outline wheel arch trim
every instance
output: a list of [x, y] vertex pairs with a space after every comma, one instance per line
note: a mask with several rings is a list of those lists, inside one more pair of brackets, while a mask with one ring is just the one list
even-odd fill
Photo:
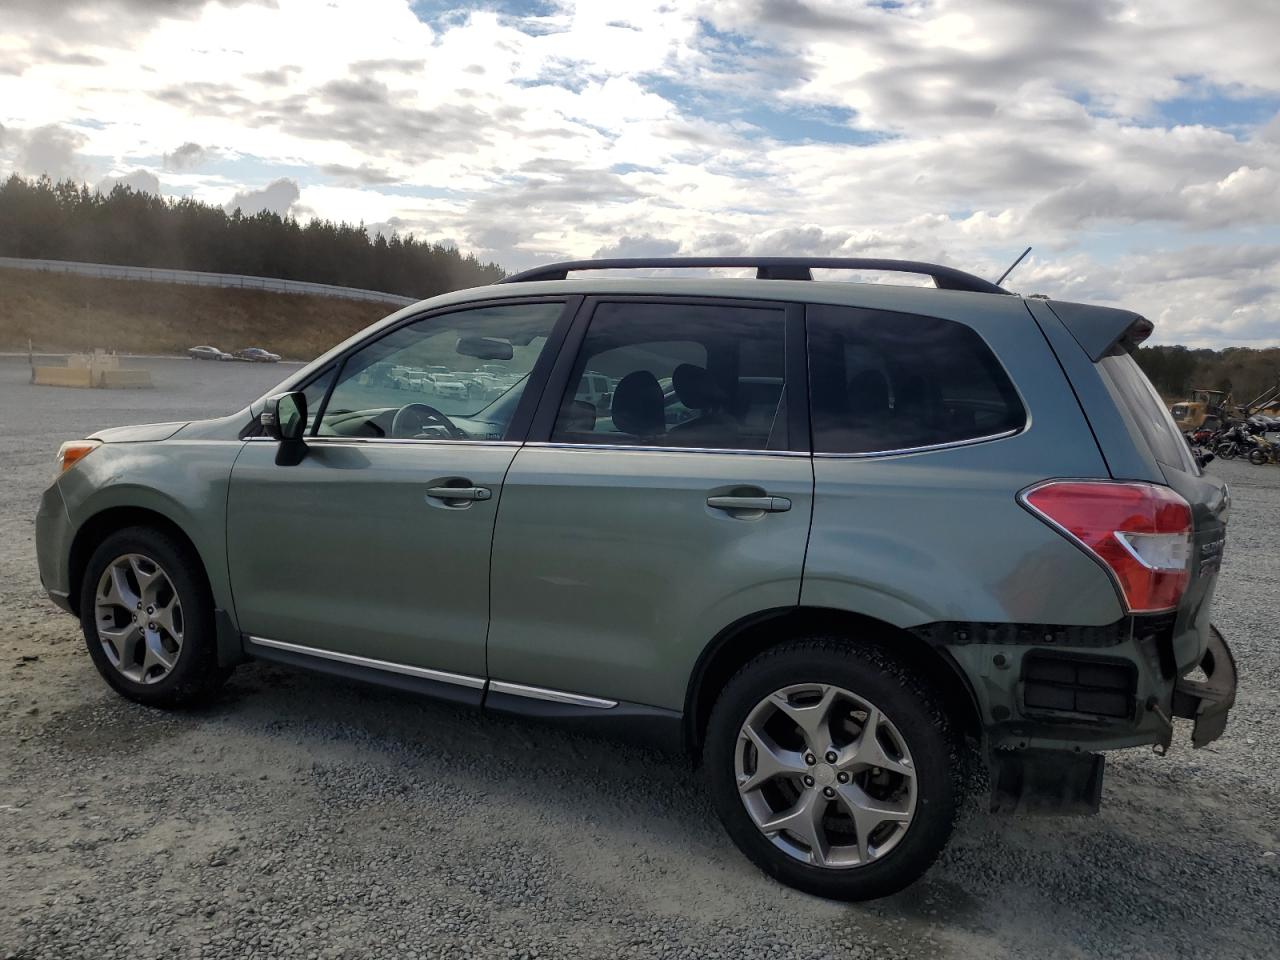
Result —
[[[700, 759], [704, 733], [718, 687], [757, 654], [804, 633], [840, 634], [853, 643], [868, 643], [907, 661], [908, 666], [921, 669], [939, 686], [947, 707], [962, 732], [981, 738], [980, 702], [966, 673], [944, 647], [929, 642], [907, 629], [859, 612], [838, 608], [799, 605], [771, 608], [747, 615], [723, 628], [700, 652], [688, 681], [683, 714], [685, 748], [696, 762]], [[853, 635], [854, 631], [870, 634], [865, 640]]]
[[89, 560], [97, 546], [106, 537], [120, 530], [133, 526], [153, 526], [177, 537], [190, 548], [200, 562], [203, 575], [213, 597], [215, 607], [220, 607], [209, 573], [208, 560], [197, 544], [182, 525], [169, 514], [150, 505], [144, 506], [130, 503], [105, 504], [77, 525], [70, 546], [68, 561], [69, 599], [72, 605], [72, 612], [79, 616], [79, 603], [83, 580]]

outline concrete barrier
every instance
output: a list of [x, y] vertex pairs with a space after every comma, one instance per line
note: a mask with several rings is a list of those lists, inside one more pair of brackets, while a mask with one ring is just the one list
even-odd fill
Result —
[[92, 364], [86, 365], [52, 366], [33, 366], [31, 382], [38, 385], [83, 388], [128, 389], [145, 389], [154, 387], [150, 371], [143, 369], [121, 369], [110, 365], [102, 366]]
[[108, 369], [100, 372], [97, 386], [110, 389], [144, 389], [153, 387], [150, 371], [143, 369]]
[[94, 386], [92, 370], [87, 367], [65, 367], [39, 366], [33, 368], [32, 382], [39, 385], [90, 388]]

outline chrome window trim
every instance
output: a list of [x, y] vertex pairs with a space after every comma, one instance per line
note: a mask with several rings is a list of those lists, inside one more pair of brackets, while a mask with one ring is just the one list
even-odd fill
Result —
[[814, 452], [813, 457], [825, 459], [864, 459], [943, 450], [975, 445], [1013, 437], [1025, 432], [1026, 428], [1025, 426], [995, 434], [937, 444], [863, 452]]
[[517, 447], [521, 445], [521, 441], [478, 439], [472, 440], [409, 438], [350, 437], [325, 435], [304, 438], [308, 444], [314, 442], [332, 444], [336, 443], [409, 445], [486, 446], [506, 446]]
[[617, 707], [617, 701], [502, 681], [490, 680], [489, 685], [489, 693], [502, 693], [527, 698], [578, 706], [582, 706], [605, 710]]
[[484, 678], [458, 674], [418, 667], [301, 645], [251, 635], [247, 638], [250, 644], [318, 658], [331, 660], [355, 666], [368, 668], [480, 690], [484, 689], [486, 682]]
[[[395, 438], [324, 436], [323, 436], [306, 436], [303, 441], [309, 446], [313, 443], [334, 444], [446, 445], [451, 445], [473, 447], [478, 445], [487, 446], [517, 447], [523, 444], [519, 441], [495, 440], [474, 440]], [[243, 442], [279, 442], [270, 437], [263, 436], [247, 437]]]
[[557, 448], [577, 450], [618, 451], [747, 455], [778, 457], [810, 457], [808, 451], [755, 450], [731, 448], [714, 448], [617, 444], [568, 443], [549, 441], [534, 441], [522, 445], [533, 448]]

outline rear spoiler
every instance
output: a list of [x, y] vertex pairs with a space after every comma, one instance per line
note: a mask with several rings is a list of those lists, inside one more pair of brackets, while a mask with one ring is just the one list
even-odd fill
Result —
[[1061, 321], [1094, 363], [1106, 356], [1132, 351], [1149, 337], [1154, 327], [1150, 320], [1130, 311], [1087, 304], [1046, 300], [1046, 304]]

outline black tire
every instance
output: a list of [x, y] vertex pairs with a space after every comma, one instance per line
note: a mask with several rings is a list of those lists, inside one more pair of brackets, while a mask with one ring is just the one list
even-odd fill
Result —
[[[93, 552], [86, 567], [80, 590], [80, 620], [89, 653], [97, 669], [110, 686], [123, 696], [143, 704], [160, 707], [179, 707], [203, 702], [226, 681], [233, 668], [218, 666], [213, 602], [201, 562], [189, 547], [163, 531], [148, 527], [132, 527], [119, 530], [106, 537]], [[139, 682], [126, 676], [112, 664], [98, 636], [96, 613], [97, 587], [107, 567], [119, 558], [131, 554], [141, 554], [160, 566], [170, 581], [183, 611], [183, 641], [176, 660], [166, 675], [152, 682]]]
[[1234, 458], [1236, 454], [1236, 444], [1229, 442], [1225, 442], [1218, 445], [1215, 451], [1216, 456], [1220, 459], [1226, 460], [1230, 460]]
[[[747, 663], [727, 684], [714, 705], [708, 725], [703, 758], [713, 803], [725, 828], [739, 849], [764, 872], [793, 888], [831, 899], [854, 902], [892, 895], [918, 879], [936, 859], [953, 831], [962, 788], [963, 766], [958, 743], [937, 695], [901, 664], [877, 649], [858, 646], [841, 638], [813, 637], [793, 641], [769, 650]], [[823, 867], [801, 862], [776, 847], [754, 823], [739, 793], [734, 756], [741, 728], [752, 710], [770, 694], [795, 684], [820, 683], [839, 686], [877, 706], [904, 739], [916, 770], [916, 815], [896, 846], [870, 863], [839, 868]]]
[[1265, 465], [1268, 461], [1268, 456], [1263, 450], [1255, 448], [1250, 451], [1248, 457], [1250, 463], [1256, 465]]

